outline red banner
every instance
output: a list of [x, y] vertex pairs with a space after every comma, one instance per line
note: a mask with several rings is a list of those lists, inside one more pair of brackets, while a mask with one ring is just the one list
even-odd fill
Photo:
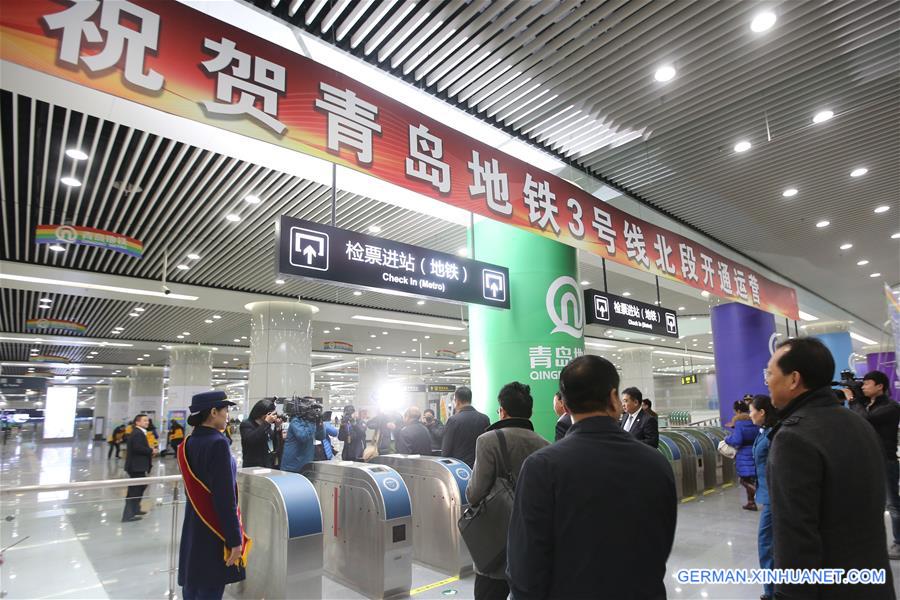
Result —
[[475, 140], [327, 67], [172, 0], [92, 0], [80, 2], [37, 0], [22, 2], [4, 0], [0, 18], [0, 55], [2, 59], [180, 116], [338, 163], [469, 211], [578, 247], [610, 260], [690, 285], [726, 299], [742, 302], [798, 320], [796, 292], [687, 238], [615, 209], [571, 183]]

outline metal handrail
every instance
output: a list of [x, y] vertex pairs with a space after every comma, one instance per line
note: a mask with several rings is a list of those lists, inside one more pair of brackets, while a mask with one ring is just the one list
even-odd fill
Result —
[[21, 486], [9, 488], [0, 486], [0, 495], [4, 495], [35, 492], [62, 491], [127, 487], [134, 485], [143, 485], [157, 483], [170, 483], [179, 481], [183, 478], [179, 475], [143, 477], [137, 481], [133, 478], [123, 478], [103, 480], [94, 480], [53, 484], [44, 484]]

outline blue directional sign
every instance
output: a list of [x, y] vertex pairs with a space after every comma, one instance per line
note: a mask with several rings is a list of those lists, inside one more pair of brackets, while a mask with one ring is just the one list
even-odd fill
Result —
[[509, 273], [507, 268], [365, 234], [286, 216], [281, 216], [278, 232], [278, 269], [281, 274], [329, 281], [339, 284], [444, 300], [452, 302], [476, 304], [506, 309], [510, 308]]

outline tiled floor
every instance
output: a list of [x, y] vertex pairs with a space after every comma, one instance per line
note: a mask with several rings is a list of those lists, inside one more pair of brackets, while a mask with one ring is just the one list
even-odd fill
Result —
[[[0, 598], [165, 598], [168, 588], [169, 551], [173, 514], [170, 490], [158, 484], [149, 488], [143, 508], [150, 513], [140, 522], [121, 524], [123, 489], [3, 497], [0, 515], [0, 549], [19, 542], [5, 553], [0, 572]], [[756, 599], [761, 590], [755, 586], [700, 586], [678, 585], [673, 576], [678, 568], [757, 567], [756, 532], [758, 514], [741, 510], [742, 489], [731, 487], [680, 505], [674, 550], [668, 562], [669, 576], [667, 586], [669, 598]], [[106, 444], [90, 444], [84, 430], [75, 444], [36, 444], [30, 432], [0, 447], [0, 481], [4, 487], [34, 484], [125, 477], [121, 460], [106, 459]], [[417, 592], [414, 598], [472, 598], [473, 578], [469, 577]], [[412, 589], [447, 580], [447, 576], [414, 563]], [[322, 584], [326, 600], [356, 600], [364, 597], [328, 579]], [[178, 473], [172, 457], [156, 461], [154, 475]], [[900, 560], [892, 563], [895, 581], [900, 581]], [[180, 518], [176, 525], [176, 533], [180, 533]]]

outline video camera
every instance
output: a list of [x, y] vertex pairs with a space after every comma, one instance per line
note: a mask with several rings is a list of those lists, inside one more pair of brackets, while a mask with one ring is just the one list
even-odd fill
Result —
[[859, 399], [863, 397], [862, 388], [862, 379], [855, 377], [854, 371], [847, 369], [840, 372], [840, 381], [832, 381], [831, 386], [841, 388], [835, 391], [836, 397], [842, 402], [846, 400], [842, 390], [845, 389], [850, 389], [853, 395], [854, 399]]
[[296, 417], [304, 421], [315, 423], [319, 423], [322, 419], [322, 406], [315, 398], [293, 396], [284, 400], [284, 413], [290, 419]]

